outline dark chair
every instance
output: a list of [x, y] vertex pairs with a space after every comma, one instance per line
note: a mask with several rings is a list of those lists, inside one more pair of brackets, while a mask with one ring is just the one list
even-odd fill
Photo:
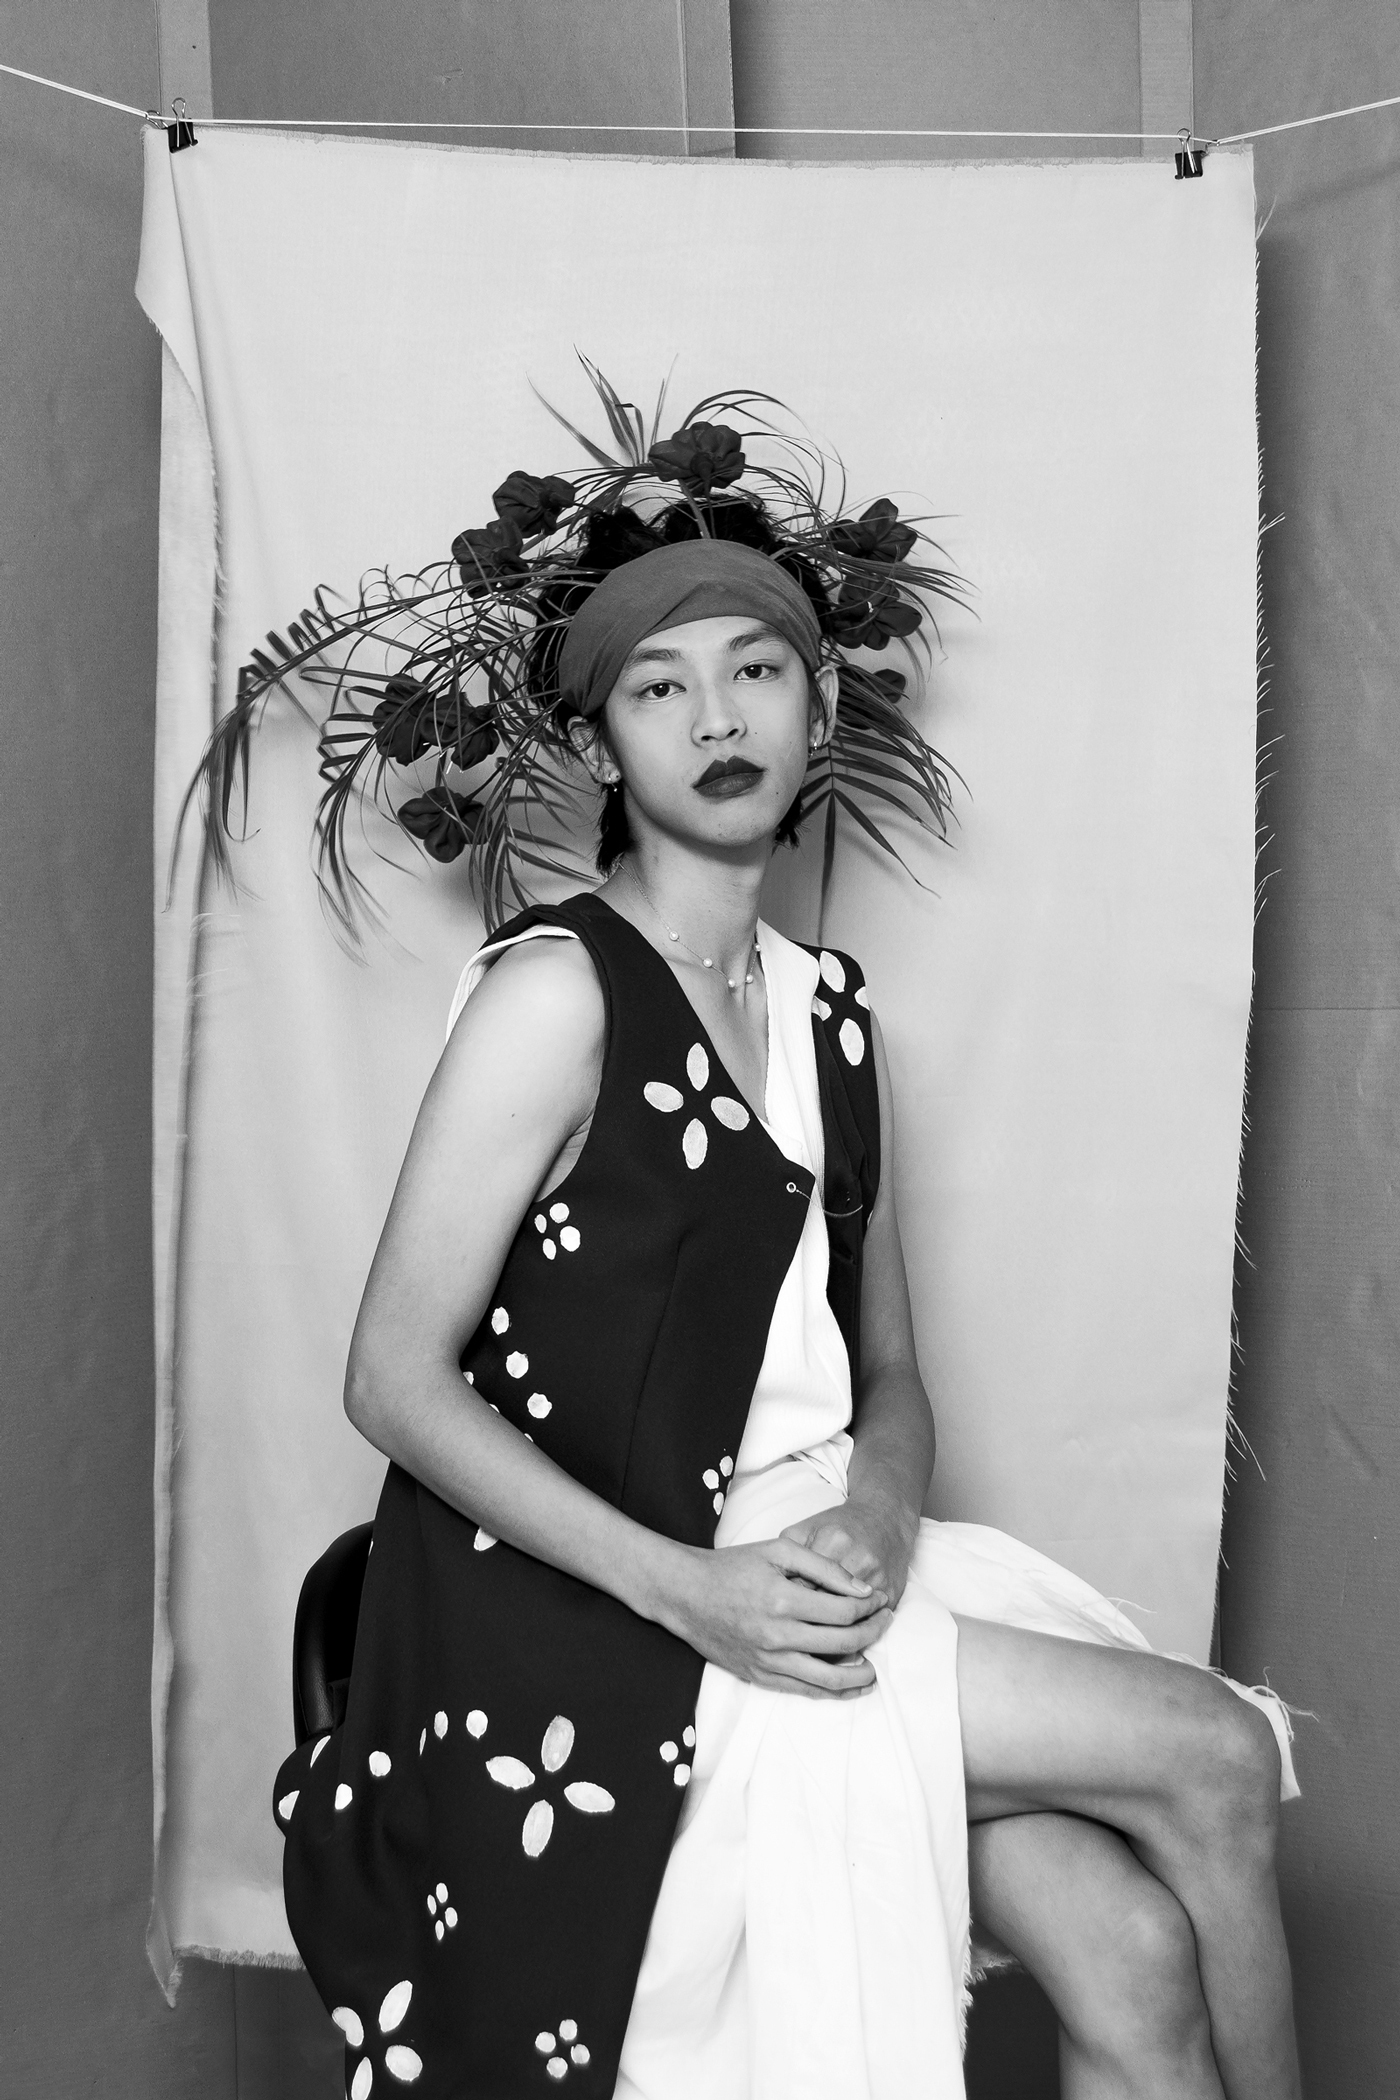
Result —
[[339, 1725], [344, 1717], [362, 1590], [373, 1527], [367, 1522], [341, 1534], [310, 1568], [300, 1590], [294, 1626], [292, 1687], [295, 1736], [298, 1745]]

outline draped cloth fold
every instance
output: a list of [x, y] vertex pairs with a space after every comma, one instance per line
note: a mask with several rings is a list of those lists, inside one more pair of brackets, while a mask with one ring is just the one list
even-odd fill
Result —
[[[748, 1686], [716, 1669], [707, 1670], [696, 1715], [697, 1761], [649, 1938], [624, 2051], [617, 2100], [878, 2100], [943, 2100], [962, 2091], [961, 2046], [968, 1952], [967, 1851], [953, 1619], [915, 1577], [874, 1657], [879, 1690], [858, 1700], [810, 1700]], [[754, 1543], [831, 1504], [844, 1467], [829, 1449], [735, 1481], [716, 1543]]]
[[[1146, 1653], [1150, 1645], [1123, 1612], [1071, 1572], [993, 1527], [923, 1520], [906, 1589], [889, 1630], [871, 1652], [877, 1686], [861, 1700], [811, 1700], [747, 1685], [711, 1665], [701, 1683], [694, 1768], [635, 1994], [615, 2100], [909, 2100], [960, 2100], [967, 1997], [976, 1954], [970, 1935], [965, 1797], [957, 1686], [957, 1614]], [[734, 1481], [716, 1538], [721, 1547], [757, 1542], [829, 1506], [845, 1493], [845, 1438]], [[1267, 1691], [1231, 1686], [1267, 1714], [1280, 1749], [1282, 1798], [1297, 1796], [1286, 1709]]]

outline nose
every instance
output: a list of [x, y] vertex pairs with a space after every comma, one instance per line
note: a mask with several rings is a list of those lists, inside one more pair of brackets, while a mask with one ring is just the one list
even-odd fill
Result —
[[724, 672], [718, 670], [705, 674], [701, 681], [692, 733], [698, 742], [707, 747], [739, 739], [746, 733], [746, 723], [730, 678]]

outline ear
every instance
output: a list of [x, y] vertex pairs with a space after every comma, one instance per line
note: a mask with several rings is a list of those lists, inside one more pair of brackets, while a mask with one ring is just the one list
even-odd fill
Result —
[[597, 785], [604, 788], [621, 777], [612, 754], [600, 718], [577, 716], [568, 725], [566, 733], [570, 745]]
[[827, 663], [820, 666], [810, 677], [811, 710], [810, 715], [809, 742], [814, 752], [829, 742], [835, 727], [839, 688], [839, 671], [836, 665]]

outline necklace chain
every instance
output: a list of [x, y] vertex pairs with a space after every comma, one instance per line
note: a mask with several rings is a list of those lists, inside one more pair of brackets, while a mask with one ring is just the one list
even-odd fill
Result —
[[[707, 971], [715, 968], [714, 959], [701, 953], [686, 942], [678, 931], [672, 928], [659, 912], [647, 894], [629, 861], [626, 871], [640, 899], [666, 934], [670, 942], [681, 947]], [[741, 979], [745, 988], [754, 982], [754, 964], [761, 954], [756, 927], [750, 938], [747, 969]], [[730, 992], [739, 992], [741, 980], [728, 976], [725, 981]]]

